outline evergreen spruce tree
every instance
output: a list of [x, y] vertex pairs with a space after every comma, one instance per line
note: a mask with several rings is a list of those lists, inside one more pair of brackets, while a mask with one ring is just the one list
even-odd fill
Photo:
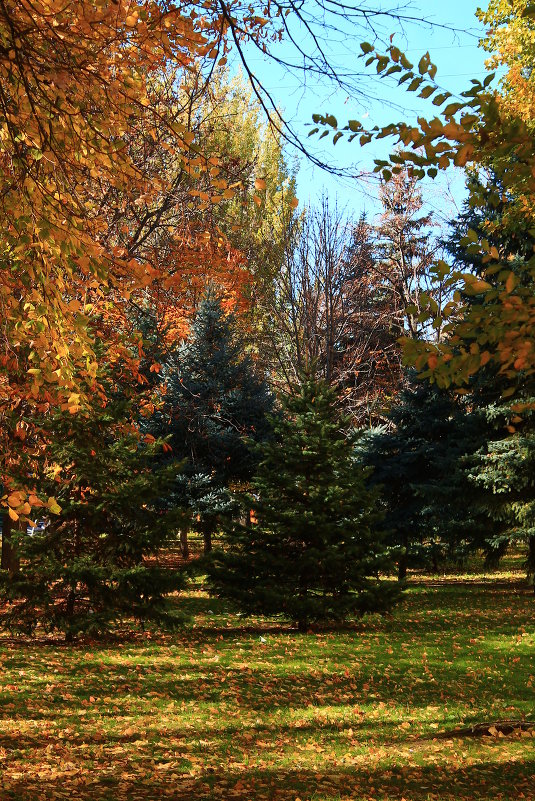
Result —
[[42, 423], [50, 432], [47, 459], [41, 476], [35, 477], [37, 492], [57, 498], [61, 513], [51, 516], [45, 529], [27, 533], [26, 527], [11, 534], [20, 562], [19, 570], [13, 575], [0, 572], [0, 591], [3, 601], [9, 602], [0, 623], [5, 627], [30, 631], [40, 622], [46, 630], [64, 630], [68, 641], [81, 632], [97, 633], [108, 628], [116, 621], [127, 618], [164, 625], [172, 623], [176, 617], [165, 595], [183, 585], [182, 574], [159, 567], [154, 555], [176, 532], [180, 510], [165, 513], [159, 500], [171, 485], [178, 469], [176, 465], [156, 467], [156, 455], [162, 443], [142, 443], [130, 422], [130, 407], [126, 400], [112, 400], [104, 406], [96, 398], [90, 410], [73, 415], [60, 412]]
[[379, 485], [386, 512], [384, 525], [388, 533], [388, 541], [397, 555], [399, 579], [404, 579], [408, 567], [430, 567], [437, 571], [440, 562], [446, 555], [459, 560], [468, 552], [478, 532], [482, 530], [483, 522], [467, 501], [472, 490], [465, 469], [464, 456], [474, 452], [480, 444], [481, 420], [476, 416], [468, 415], [462, 405], [445, 392], [425, 382], [412, 379], [389, 412], [390, 427], [370, 431], [359, 444], [358, 451], [364, 464], [374, 468], [369, 482], [374, 486]]
[[489, 523], [483, 536], [475, 543], [484, 551], [488, 565], [494, 567], [512, 544], [522, 544], [526, 550], [525, 564], [528, 576], [533, 579], [535, 575], [535, 414], [533, 409], [535, 402], [533, 396], [529, 400], [533, 407], [523, 409], [521, 419], [515, 410], [516, 404], [503, 401], [486, 408], [487, 434], [488, 442], [469, 459], [468, 476], [472, 483], [473, 503], [487, 518]]
[[[496, 566], [511, 544], [524, 543], [527, 551], [526, 566], [531, 577], [535, 572], [535, 414], [535, 382], [533, 377], [518, 371], [514, 398], [501, 394], [510, 391], [510, 385], [490, 362], [479, 371], [470, 386], [470, 404], [473, 414], [484, 420], [479, 442], [467, 464], [468, 475], [471, 482], [470, 493], [471, 504], [487, 519], [486, 530], [477, 532], [474, 544], [482, 550], [489, 566]], [[482, 199], [477, 207], [466, 204], [462, 214], [452, 225], [452, 233], [446, 245], [459, 267], [468, 269], [492, 284], [495, 275], [487, 272], [481, 256], [480, 248], [467, 238], [468, 230], [474, 231], [480, 239], [485, 238], [498, 250], [501, 259], [515, 275], [517, 286], [525, 292], [534, 292], [532, 275], [526, 265], [532, 257], [535, 244], [534, 232], [527, 220], [510, 217], [511, 199], [497, 174], [491, 167], [485, 175], [469, 176], [470, 193]], [[466, 302], [471, 306], [482, 303], [479, 295], [466, 297]]]
[[249, 524], [233, 523], [226, 532], [226, 549], [215, 552], [208, 568], [210, 585], [218, 595], [231, 599], [245, 612], [278, 615], [296, 622], [300, 630], [305, 630], [312, 621], [341, 620], [351, 615], [390, 609], [399, 597], [399, 585], [379, 579], [380, 572], [389, 570], [390, 564], [378, 527], [377, 496], [365, 488], [366, 473], [354, 459], [353, 442], [342, 433], [348, 421], [338, 415], [336, 394], [324, 383], [307, 378], [294, 395], [283, 399], [283, 415], [274, 420], [274, 438], [260, 446], [260, 464], [249, 494], [241, 498], [244, 513], [253, 510]]
[[162, 406], [149, 423], [151, 433], [170, 437], [173, 456], [186, 460], [184, 470], [176, 482], [173, 496], [178, 504], [189, 507], [195, 527], [203, 534], [206, 552], [211, 550], [212, 536], [223, 517], [231, 513], [234, 507], [230, 489], [234, 485], [247, 482], [253, 473], [255, 461], [250, 443], [261, 440], [269, 434], [269, 426], [266, 415], [272, 407], [273, 400], [266, 383], [257, 376], [252, 361], [244, 352], [244, 345], [237, 333], [234, 316], [224, 313], [220, 300], [212, 290], [202, 301], [193, 323], [191, 339], [168, 359], [162, 372], [164, 390]]

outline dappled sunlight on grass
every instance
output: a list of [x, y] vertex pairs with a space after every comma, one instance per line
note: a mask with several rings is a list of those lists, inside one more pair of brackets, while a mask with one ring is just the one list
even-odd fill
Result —
[[515, 731], [507, 737], [457, 737], [454, 729], [482, 721], [534, 719], [533, 596], [514, 575], [496, 585], [483, 582], [416, 582], [393, 617], [373, 617], [344, 628], [297, 634], [274, 621], [241, 619], [197, 589], [185, 602], [194, 618], [191, 627], [169, 635], [134, 634], [122, 642], [82, 643], [72, 647], [4, 638], [0, 652], [0, 797], [2, 801], [50, 801], [63, 798], [103, 801], [170, 799], [292, 799], [334, 801], [341, 799], [475, 800], [532, 798], [535, 742], [531, 731]]

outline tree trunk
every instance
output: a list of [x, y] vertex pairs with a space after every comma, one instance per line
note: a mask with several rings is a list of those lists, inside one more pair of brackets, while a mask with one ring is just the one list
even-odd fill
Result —
[[399, 558], [398, 563], [398, 581], [402, 581], [406, 578], [407, 572], [407, 556], [404, 552]]
[[[66, 603], [66, 616], [70, 623], [74, 615], [76, 597], [74, 588], [71, 587], [67, 596]], [[70, 643], [73, 641], [73, 633], [71, 628], [67, 628], [65, 635], [65, 642]]]
[[302, 633], [306, 633], [308, 629], [308, 621], [306, 620], [299, 620], [298, 619], [297, 624], [298, 631]]
[[14, 547], [11, 540], [12, 522], [8, 514], [5, 514], [2, 522], [2, 543], [1, 564], [1, 568], [8, 571], [10, 577], [13, 577], [19, 571], [20, 565], [20, 560]]
[[204, 547], [204, 553], [205, 555], [209, 554], [212, 550], [212, 527], [210, 526], [203, 529]]
[[188, 532], [187, 528], [180, 529], [180, 545], [182, 557], [186, 560], [188, 560], [190, 555], [189, 549], [188, 536]]
[[528, 545], [528, 553], [526, 562], [527, 570], [528, 577], [531, 577], [533, 587], [533, 591], [535, 594], [535, 535], [529, 536]]

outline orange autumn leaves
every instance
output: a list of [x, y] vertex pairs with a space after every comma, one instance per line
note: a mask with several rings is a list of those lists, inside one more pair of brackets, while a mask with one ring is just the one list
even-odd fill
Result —
[[[183, 334], [201, 285], [210, 279], [222, 287], [232, 304], [242, 302], [248, 274], [241, 255], [233, 250], [209, 218], [205, 223], [187, 221], [166, 238], [164, 251], [153, 258], [159, 244], [154, 236], [141, 247], [135, 237], [136, 209], [144, 209], [152, 221], [171, 196], [167, 173], [142, 157], [150, 141], [170, 158], [187, 177], [193, 162], [209, 198], [230, 192], [217, 168], [217, 154], [203, 152], [203, 143], [196, 140], [181, 109], [168, 106], [163, 88], [226, 53], [228, 25], [217, 2], [191, 3], [181, 6], [155, 1], [104, 0], [63, 2], [56, 0], [9, 0], [0, 6], [0, 320], [0, 476], [5, 502], [10, 495], [12, 467], [22, 465], [22, 454], [34, 459], [39, 447], [30, 432], [32, 416], [58, 404], [73, 413], [83, 406], [85, 393], [98, 391], [99, 358], [94, 347], [95, 339], [106, 340], [106, 357], [110, 363], [129, 360], [135, 376], [136, 364], [129, 341], [128, 302], [142, 293], [164, 294], [178, 335]], [[185, 190], [195, 204], [193, 177]], [[21, 419], [29, 429], [23, 440], [18, 434]], [[255, 21], [247, 21], [248, 35], [254, 35]], [[24, 509], [25, 499], [16, 508]]]
[[149, 139], [163, 123], [171, 132], [176, 157], [186, 162], [190, 157], [191, 135], [178, 119], [164, 118], [152, 91], [155, 77], [172, 62], [175, 69], [186, 70], [211, 47], [210, 26], [206, 20], [196, 25], [193, 4], [190, 17], [165, 4], [118, 2], [31, 3], [23, 1], [5, 5], [0, 13], [0, 39], [5, 47], [0, 57], [0, 125], [2, 177], [1, 181], [2, 255], [5, 264], [0, 285], [1, 312], [9, 327], [3, 343], [3, 360], [17, 351], [28, 362], [20, 367], [33, 370], [29, 395], [37, 399], [41, 387], [50, 383], [70, 387], [79, 380], [93, 382], [96, 372], [86, 311], [92, 312], [92, 290], [111, 283], [120, 291], [130, 291], [147, 282], [144, 266], [125, 242], [109, 241], [109, 226], [129, 201], [148, 205], [165, 187], [165, 176], [147, 175], [126, 141], [131, 130], [142, 130]]

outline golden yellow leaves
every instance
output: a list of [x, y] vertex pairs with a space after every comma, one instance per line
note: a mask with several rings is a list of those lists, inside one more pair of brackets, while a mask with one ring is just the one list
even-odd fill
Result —
[[7, 508], [8, 515], [13, 522], [21, 520], [29, 520], [33, 510], [41, 509], [45, 509], [52, 514], [59, 514], [61, 509], [55, 498], [49, 497], [46, 502], [42, 500], [33, 492], [28, 492], [21, 490], [17, 490], [7, 494], [7, 493], [0, 497], [0, 510]]
[[470, 144], [463, 144], [457, 151], [454, 157], [454, 162], [456, 166], [460, 167], [464, 167], [472, 158], [475, 150], [474, 145]]
[[492, 285], [488, 282], [470, 273], [463, 274], [464, 285], [464, 290], [467, 294], [472, 295], [481, 294], [487, 292], [492, 289]]

